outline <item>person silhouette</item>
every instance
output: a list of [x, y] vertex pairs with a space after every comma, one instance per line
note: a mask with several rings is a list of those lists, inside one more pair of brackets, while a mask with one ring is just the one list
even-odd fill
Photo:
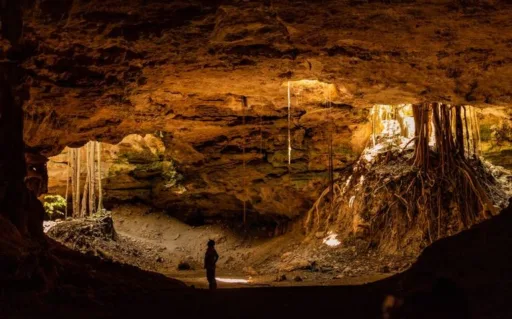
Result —
[[217, 288], [216, 278], [215, 277], [216, 267], [216, 263], [219, 258], [219, 256], [215, 248], [215, 240], [209, 240], [207, 244], [207, 249], [205, 254], [204, 263], [204, 267], [206, 270], [206, 275], [209, 285], [209, 290], [213, 290]]

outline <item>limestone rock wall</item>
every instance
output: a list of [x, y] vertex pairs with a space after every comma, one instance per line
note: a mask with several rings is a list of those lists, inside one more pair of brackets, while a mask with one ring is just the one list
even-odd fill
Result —
[[[367, 108], [376, 103], [391, 104], [433, 101], [456, 104], [468, 104], [489, 109], [506, 106], [512, 102], [512, 22], [510, 1], [356, 1], [352, 0], [292, 1], [116, 0], [73, 1], [69, 0], [43, 0], [25, 11], [24, 41], [28, 57], [23, 65], [29, 76], [30, 99], [25, 105], [25, 142], [48, 155], [58, 155], [66, 146], [78, 147], [90, 140], [116, 144], [129, 134], [162, 133], [165, 152], [159, 158], [170, 159], [184, 178], [185, 193], [177, 194], [163, 183], [141, 182], [134, 174], [146, 174], [145, 181], [157, 175], [151, 166], [145, 172], [131, 173], [113, 182], [110, 193], [123, 197], [127, 189], [137, 190], [138, 196], [160, 207], [196, 214], [191, 205], [209, 214], [237, 215], [246, 199], [252, 212], [292, 216], [303, 212], [326, 182], [326, 131], [328, 120], [334, 117], [335, 165], [338, 170], [357, 157], [368, 135]], [[292, 175], [287, 174], [287, 82], [292, 82]], [[247, 164], [246, 172], [242, 170], [244, 158]], [[129, 171], [135, 163], [125, 163]]]
[[32, 56], [24, 64], [30, 75], [31, 101], [25, 105], [26, 117], [25, 139], [30, 145], [39, 147], [49, 154], [56, 155], [66, 146], [75, 146], [93, 140], [116, 143], [129, 134], [160, 130], [174, 134], [181, 142], [204, 143], [208, 138], [213, 144], [220, 135], [218, 126], [229, 126], [233, 129], [241, 123], [240, 97], [245, 96], [252, 116], [263, 116], [270, 120], [283, 116], [281, 109], [286, 105], [286, 81], [309, 79], [333, 84], [339, 94], [331, 98], [339, 103], [364, 108], [376, 103], [390, 104], [433, 101], [491, 107], [509, 105], [512, 96], [511, 7], [507, 1], [453, 1], [449, 0], [368, 2], [348, 0], [306, 1], [159, 1], [117, 0], [95, 1], [45, 0], [26, 12], [25, 40]]
[[[243, 204], [245, 199], [249, 214], [255, 218], [259, 215], [265, 215], [271, 218], [278, 216], [295, 217], [307, 211], [327, 182], [327, 134], [332, 131], [335, 142], [334, 154], [337, 171], [341, 170], [356, 159], [370, 133], [366, 111], [348, 110], [331, 111], [331, 114], [343, 113], [347, 120], [327, 129], [324, 121], [312, 121], [303, 116], [295, 121], [290, 140], [292, 145], [290, 175], [288, 171], [288, 154], [287, 127], [285, 119], [277, 119], [278, 125], [271, 131], [256, 119], [246, 119], [253, 122], [245, 136], [234, 128], [218, 129], [221, 135], [213, 142], [207, 138], [202, 144], [187, 143], [161, 131], [143, 136], [137, 134], [129, 135], [116, 145], [102, 143], [102, 180], [106, 202], [114, 202], [139, 200], [155, 207], [166, 209], [170, 214], [197, 222], [204, 218], [221, 217], [236, 220], [242, 218]], [[67, 148], [60, 154], [51, 158], [48, 167], [50, 180], [49, 193], [65, 195], [68, 157]], [[86, 171], [83, 166], [81, 180], [85, 180]]]

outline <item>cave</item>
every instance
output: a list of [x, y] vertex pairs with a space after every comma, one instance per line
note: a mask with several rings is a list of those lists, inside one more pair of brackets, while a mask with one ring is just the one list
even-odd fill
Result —
[[0, 293], [0, 318], [133, 317], [164, 314], [180, 318], [305, 318], [336, 315], [351, 318], [508, 318], [512, 311], [506, 300], [511, 296], [512, 158], [512, 2], [505, 0], [421, 0], [393, 1], [335, 0], [313, 1], [268, 0], [90, 0], [0, 1]]

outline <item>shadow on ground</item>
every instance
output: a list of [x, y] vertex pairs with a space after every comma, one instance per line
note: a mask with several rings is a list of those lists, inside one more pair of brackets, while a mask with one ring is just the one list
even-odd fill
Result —
[[34, 317], [110, 318], [151, 316], [185, 318], [311, 318], [334, 317], [357, 318], [510, 318], [512, 314], [508, 301], [512, 295], [512, 257], [510, 229], [512, 229], [512, 206], [508, 207], [500, 215], [455, 236], [438, 241], [426, 249], [414, 265], [407, 272], [373, 283], [359, 286], [258, 288], [244, 289], [223, 289], [213, 292], [185, 287], [182, 283], [157, 274], [140, 271], [134, 267], [102, 262], [95, 258], [81, 255], [54, 243], [52, 253], [61, 270], [53, 288], [47, 293], [17, 294], [5, 289], [0, 302], [2, 309], [0, 317], [11, 318]]

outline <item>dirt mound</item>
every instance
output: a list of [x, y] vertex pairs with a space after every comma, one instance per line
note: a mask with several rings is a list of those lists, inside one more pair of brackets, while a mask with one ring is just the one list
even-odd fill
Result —
[[162, 256], [162, 249], [153, 245], [145, 244], [123, 235], [118, 234], [114, 228], [114, 223], [110, 214], [97, 218], [80, 219], [61, 222], [53, 226], [47, 233], [48, 236], [70, 248], [86, 255], [99, 257], [103, 260], [112, 261], [133, 265], [145, 270], [157, 271], [161, 270], [163, 264], [168, 259]]
[[114, 229], [113, 221], [111, 215], [107, 215], [99, 218], [72, 220], [56, 224], [52, 228], [48, 230], [47, 234], [51, 237], [67, 243], [72, 243], [76, 248], [81, 249], [88, 247], [89, 244], [96, 239], [107, 240], [116, 240], [117, 235]]
[[304, 228], [310, 235], [323, 230], [335, 232], [340, 240], [357, 239], [366, 241], [369, 248], [374, 247], [384, 252], [390, 253], [406, 251], [415, 254], [438, 239], [455, 234], [493, 216], [506, 207], [510, 189], [509, 180], [500, 169], [492, 169], [492, 165], [483, 163], [481, 159], [480, 134], [477, 113], [473, 107], [438, 103], [423, 103], [408, 105], [376, 105], [371, 109], [372, 135], [359, 159], [350, 170], [340, 175], [336, 182], [331, 174], [329, 186], [322, 194], [305, 218]]
[[[411, 164], [414, 157], [414, 151], [410, 149], [403, 150], [395, 148], [371, 155], [364, 153], [351, 170], [341, 176], [334, 184], [332, 207], [329, 198], [329, 189], [326, 189], [306, 218], [305, 225], [307, 233], [311, 235], [322, 231], [335, 233], [342, 242], [353, 241], [365, 241], [367, 248], [376, 248], [386, 253], [404, 252], [417, 255], [421, 250], [439, 238], [453, 235], [491, 216], [493, 212], [506, 207], [509, 195], [506, 191], [510, 186], [510, 172], [483, 162], [479, 158], [467, 159], [465, 164], [472, 173], [472, 180], [477, 180], [487, 198], [493, 203], [483, 207], [476, 195], [471, 195], [470, 190], [462, 187], [458, 180], [442, 176], [433, 169], [425, 173]], [[431, 153], [431, 163], [438, 163], [437, 154]], [[469, 216], [469, 212], [480, 211], [479, 215]]]

